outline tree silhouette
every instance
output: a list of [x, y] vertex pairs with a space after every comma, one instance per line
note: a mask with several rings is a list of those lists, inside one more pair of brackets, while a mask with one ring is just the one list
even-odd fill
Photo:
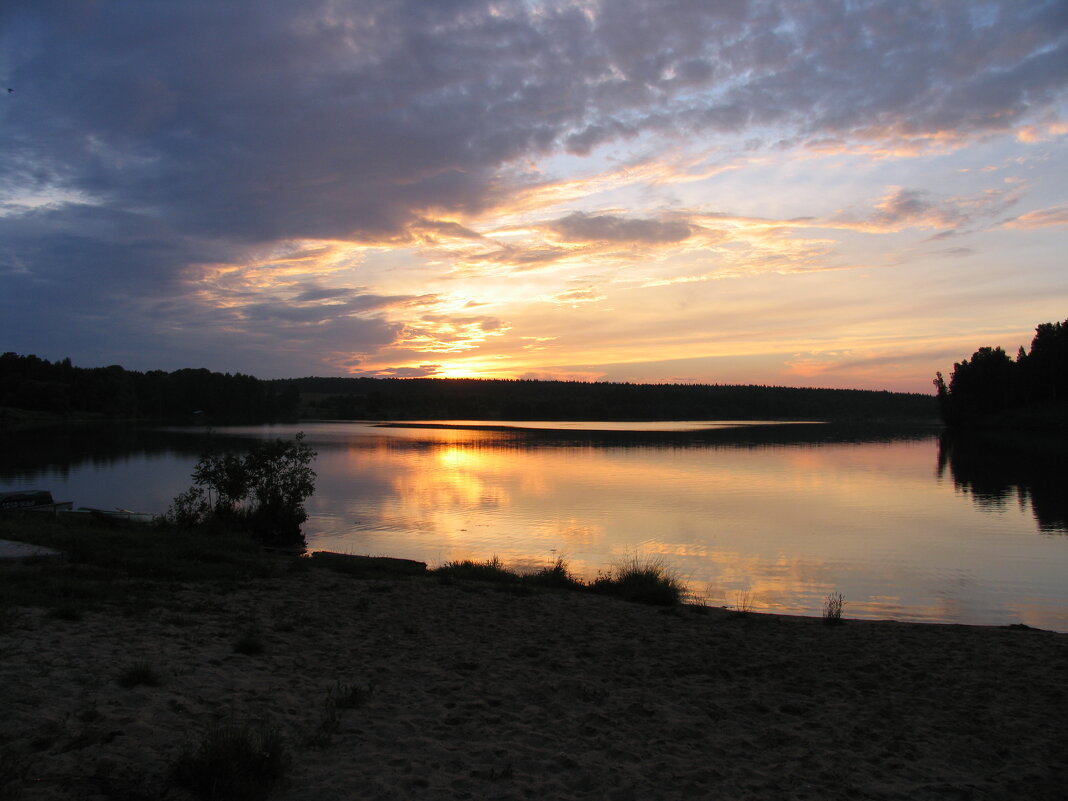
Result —
[[1036, 427], [1064, 427], [1068, 421], [1068, 335], [1068, 320], [1062, 323], [1045, 323], [1038, 326], [1028, 353], [1021, 347], [1014, 362], [1000, 347], [980, 347], [969, 360], [956, 363], [948, 385], [940, 372], [934, 379], [942, 420], [949, 426], [1020, 425]]

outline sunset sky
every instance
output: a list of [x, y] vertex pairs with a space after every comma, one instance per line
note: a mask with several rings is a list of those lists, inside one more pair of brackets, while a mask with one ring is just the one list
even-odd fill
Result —
[[931, 379], [982, 345], [1027, 346], [1038, 323], [1068, 319], [1068, 6], [1065, 1], [737, 0], [413, 0], [6, 1], [0, 7], [0, 350], [139, 370], [201, 367], [268, 378], [317, 375], [526, 377], [655, 382], [745, 383], [931, 391]]

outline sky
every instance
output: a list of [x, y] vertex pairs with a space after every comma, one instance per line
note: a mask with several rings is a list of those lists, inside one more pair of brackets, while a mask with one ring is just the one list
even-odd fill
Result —
[[0, 350], [138, 370], [199, 367], [271, 378], [317, 375], [479, 377], [812, 386], [930, 392], [932, 378], [982, 346], [1027, 347], [1038, 324], [1068, 319], [1068, 3], [1063, 0], [493, 0], [181, 0], [6, 0], [0, 7]]

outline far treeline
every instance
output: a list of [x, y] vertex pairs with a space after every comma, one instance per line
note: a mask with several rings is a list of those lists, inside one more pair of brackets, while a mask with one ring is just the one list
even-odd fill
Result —
[[0, 408], [24, 410], [62, 417], [97, 417], [109, 419], [147, 419], [173, 421], [260, 421], [296, 418], [299, 399], [295, 388], [241, 374], [222, 374], [203, 369], [183, 369], [172, 372], [157, 371], [137, 372], [116, 365], [99, 368], [81, 368], [73, 366], [69, 358], [55, 362], [8, 352], [0, 356]]
[[55, 362], [7, 352], [0, 357], [0, 410], [24, 410], [67, 418], [89, 417], [211, 423], [281, 421], [302, 418], [357, 420], [470, 419], [493, 420], [618, 420], [749, 419], [931, 421], [938, 419], [934, 396], [880, 391], [720, 385], [599, 383], [552, 381], [472, 379], [317, 378], [262, 380], [247, 375], [214, 373], [205, 369], [138, 372], [118, 367], [78, 368], [67, 359]]
[[794, 388], [748, 385], [643, 384], [565, 381], [469, 379], [300, 378], [279, 382], [299, 389], [303, 402], [303, 416], [332, 419], [424, 419], [588, 421], [749, 419], [931, 421], [938, 419], [933, 396], [879, 391]]
[[1038, 326], [1028, 352], [1020, 347], [1014, 361], [1001, 347], [981, 347], [968, 360], [955, 364], [948, 385], [940, 372], [934, 380], [941, 418], [950, 428], [1004, 427], [1011, 428], [1068, 429], [1068, 319], [1062, 323], [1045, 323]]

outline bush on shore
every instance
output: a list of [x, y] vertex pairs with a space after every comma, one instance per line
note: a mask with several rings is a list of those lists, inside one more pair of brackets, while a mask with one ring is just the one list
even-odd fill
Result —
[[248, 531], [265, 543], [275, 545], [305, 545], [300, 526], [308, 518], [303, 502], [313, 494], [316, 475], [309, 465], [317, 454], [303, 442], [304, 433], [298, 433], [294, 441], [274, 440], [260, 443], [243, 456], [232, 453], [203, 455], [193, 470], [193, 486], [176, 496], [166, 515], [166, 521], [182, 527], [227, 528]]

